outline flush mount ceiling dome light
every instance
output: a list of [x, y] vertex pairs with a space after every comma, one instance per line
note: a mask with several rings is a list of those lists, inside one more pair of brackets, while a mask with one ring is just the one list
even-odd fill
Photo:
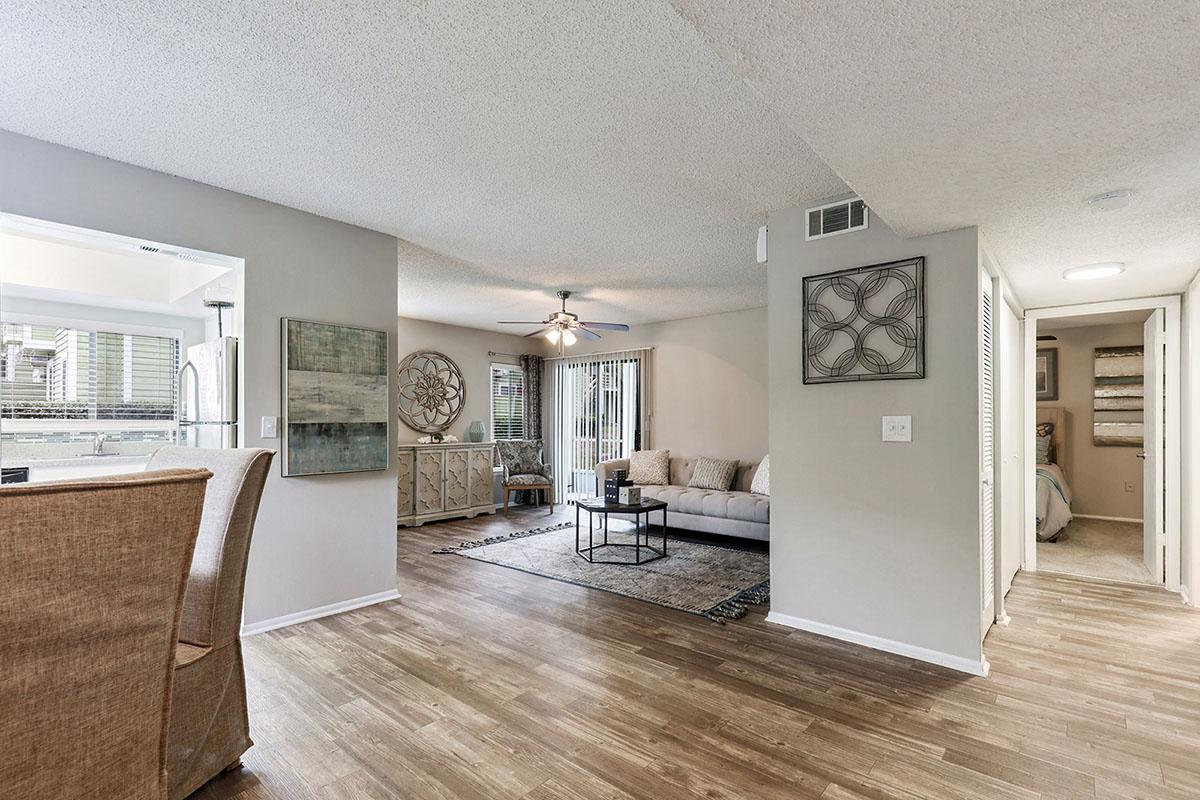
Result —
[[1063, 278], [1067, 280], [1092, 280], [1110, 277], [1120, 274], [1124, 271], [1124, 264], [1120, 262], [1103, 262], [1075, 267], [1064, 271]]
[[1129, 190], [1115, 190], [1096, 195], [1088, 198], [1087, 203], [1094, 212], [1105, 212], [1120, 209], [1129, 205], [1133, 192]]

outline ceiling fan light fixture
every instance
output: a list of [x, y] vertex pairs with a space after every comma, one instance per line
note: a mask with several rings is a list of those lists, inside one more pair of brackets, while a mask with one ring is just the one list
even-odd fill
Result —
[[1062, 277], [1066, 280], [1073, 281], [1101, 279], [1116, 276], [1124, 271], [1124, 264], [1120, 262], [1103, 262], [1070, 268], [1064, 271]]
[[569, 346], [574, 345], [577, 341], [577, 337], [571, 330], [567, 329], [562, 332], [562, 340], [564, 345]]
[[547, 330], [545, 336], [552, 344], [557, 344], [561, 334], [558, 328], [552, 328]]

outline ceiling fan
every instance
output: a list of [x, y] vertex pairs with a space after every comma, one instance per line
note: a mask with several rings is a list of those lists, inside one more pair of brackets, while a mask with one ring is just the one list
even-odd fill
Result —
[[557, 345], [560, 355], [565, 347], [575, 344], [579, 337], [594, 341], [602, 338], [595, 330], [629, 331], [629, 325], [620, 323], [588, 322], [579, 320], [578, 315], [566, 311], [566, 301], [571, 295], [571, 291], [561, 290], [556, 293], [562, 302], [562, 309], [553, 313], [543, 322], [533, 322], [502, 321], [497, 324], [518, 325], [541, 325], [540, 329], [525, 335], [527, 337], [543, 336], [552, 343]]

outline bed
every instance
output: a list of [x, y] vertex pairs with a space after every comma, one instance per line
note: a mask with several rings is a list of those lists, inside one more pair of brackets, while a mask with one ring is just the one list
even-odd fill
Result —
[[1038, 541], [1049, 542], [1056, 541], [1072, 518], [1071, 506], [1072, 494], [1064, 466], [1067, 460], [1068, 434], [1067, 414], [1063, 407], [1037, 407], [1037, 425], [1048, 423], [1053, 425], [1050, 443], [1049, 463], [1035, 463], [1036, 489], [1036, 530]]

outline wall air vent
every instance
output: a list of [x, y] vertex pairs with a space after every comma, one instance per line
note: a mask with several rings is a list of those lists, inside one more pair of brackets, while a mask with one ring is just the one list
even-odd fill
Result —
[[152, 253], [156, 253], [160, 252], [160, 248], [144, 244], [139, 246], [140, 250], [144, 252]]
[[808, 209], [806, 213], [807, 221], [806, 240], [810, 240], [866, 229], [868, 225], [868, 209], [860, 198], [853, 198]]

